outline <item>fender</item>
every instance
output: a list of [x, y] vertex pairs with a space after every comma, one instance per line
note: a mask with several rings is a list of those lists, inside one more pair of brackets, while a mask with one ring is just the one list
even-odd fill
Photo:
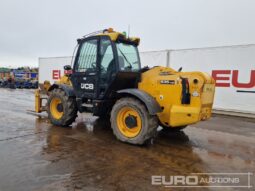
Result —
[[56, 88], [62, 89], [66, 94], [67, 95], [70, 97], [76, 97], [75, 93], [74, 92], [73, 87], [68, 85], [62, 84], [53, 84], [49, 89], [48, 91], [51, 91]]
[[125, 89], [117, 91], [118, 94], [122, 94], [131, 95], [135, 96], [137, 98], [146, 105], [146, 107], [151, 115], [155, 115], [160, 112], [162, 112], [162, 110], [160, 106], [156, 100], [150, 95], [144, 91], [137, 89]]

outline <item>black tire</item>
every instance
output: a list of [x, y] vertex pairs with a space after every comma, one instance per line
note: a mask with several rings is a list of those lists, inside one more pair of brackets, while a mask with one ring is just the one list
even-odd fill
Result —
[[99, 115], [97, 115], [100, 119], [105, 120], [109, 120], [110, 122], [110, 113], [104, 112], [106, 113], [102, 113]]
[[110, 118], [110, 114], [108, 112], [107, 114], [98, 116], [99, 118], [98, 119], [99, 121], [104, 123], [107, 127], [111, 126]]
[[[77, 116], [77, 111], [78, 111], [75, 98], [67, 96], [63, 90], [59, 89], [54, 89], [50, 94], [50, 95], [47, 102], [47, 110], [48, 116], [52, 124], [59, 126], [66, 127], [72, 124], [75, 120]], [[59, 119], [54, 118], [54, 117], [51, 112], [50, 108], [51, 101], [55, 98], [57, 98], [61, 100], [62, 107], [63, 113], [62, 117]]]
[[[157, 116], [153, 115], [150, 115], [146, 107], [138, 100], [134, 98], [129, 97], [125, 97], [118, 100], [113, 107], [111, 113], [111, 127], [113, 131], [114, 134], [118, 140], [132, 144], [141, 145], [145, 143], [147, 141], [156, 136], [158, 124], [158, 120]], [[128, 137], [123, 134], [123, 132], [122, 134], [118, 127], [117, 122], [118, 113], [125, 107], [127, 107], [131, 108], [137, 112], [139, 114], [141, 121], [142, 126], [140, 131], [139, 134], [134, 137]]]

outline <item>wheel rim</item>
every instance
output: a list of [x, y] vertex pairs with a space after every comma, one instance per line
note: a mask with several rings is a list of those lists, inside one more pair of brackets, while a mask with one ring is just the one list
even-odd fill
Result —
[[124, 107], [118, 112], [117, 117], [117, 125], [119, 130], [125, 137], [132, 138], [137, 136], [140, 132], [142, 128], [142, 121], [140, 116], [138, 112], [134, 109], [130, 107]]
[[63, 115], [63, 106], [61, 101], [60, 98], [58, 98], [54, 97], [51, 101], [50, 106], [50, 111], [52, 116], [56, 119], [60, 119]]

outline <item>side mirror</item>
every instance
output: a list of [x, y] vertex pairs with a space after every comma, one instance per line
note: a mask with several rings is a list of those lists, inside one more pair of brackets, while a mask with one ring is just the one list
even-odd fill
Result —
[[181, 72], [182, 71], [182, 67], [181, 66], [178, 70], [178, 72]]
[[71, 66], [69, 65], [65, 65], [64, 68], [64, 70], [68, 70], [66, 71], [71, 70], [72, 70]]
[[82, 40], [83, 39], [77, 39], [77, 43], [80, 44]]

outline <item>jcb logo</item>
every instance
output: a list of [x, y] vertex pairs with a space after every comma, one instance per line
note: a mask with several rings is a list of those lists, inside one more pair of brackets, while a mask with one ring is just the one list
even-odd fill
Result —
[[81, 83], [81, 89], [86, 89], [93, 90], [94, 88], [94, 84], [86, 83]]

